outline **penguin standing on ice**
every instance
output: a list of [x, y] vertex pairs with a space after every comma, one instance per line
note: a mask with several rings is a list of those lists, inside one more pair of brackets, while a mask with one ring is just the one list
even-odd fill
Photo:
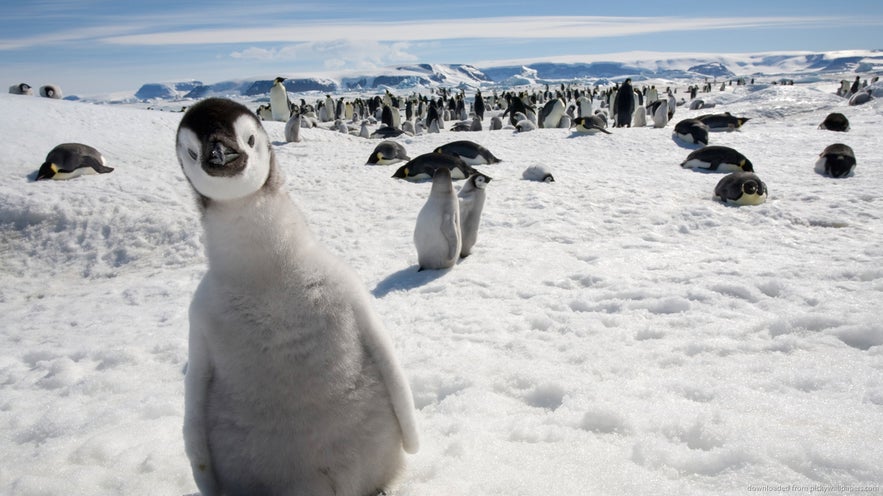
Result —
[[631, 121], [635, 107], [635, 97], [630, 78], [627, 78], [622, 84], [616, 94], [614, 106], [615, 117], [615, 123], [614, 127], [631, 127]]
[[477, 240], [478, 227], [486, 196], [486, 187], [492, 178], [480, 173], [476, 173], [469, 176], [458, 194], [460, 217], [461, 247], [460, 258], [468, 257]]
[[274, 83], [270, 90], [270, 110], [274, 121], [286, 122], [290, 119], [291, 109], [290, 102], [286, 89], [282, 83], [286, 79], [283, 77], [278, 77], [274, 79]]
[[241, 104], [226, 99], [208, 98], [190, 107], [178, 126], [176, 148], [178, 160], [198, 199], [208, 268], [190, 303], [189, 358], [185, 379], [184, 444], [198, 490], [205, 495], [292, 494], [363, 496], [388, 488], [403, 468], [404, 452], [413, 453], [419, 450], [413, 401], [407, 378], [399, 365], [389, 335], [371, 305], [371, 297], [355, 273], [314, 239], [306, 220], [289, 195], [269, 137], [257, 117]]
[[460, 229], [460, 218], [459, 203], [453, 187], [450, 170], [444, 167], [436, 169], [433, 177], [430, 195], [418, 215], [413, 238], [418, 255], [419, 271], [444, 269], [453, 267], [460, 255], [462, 244]]

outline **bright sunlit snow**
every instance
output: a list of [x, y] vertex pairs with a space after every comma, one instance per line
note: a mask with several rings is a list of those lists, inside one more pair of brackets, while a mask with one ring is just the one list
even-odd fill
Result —
[[[474, 253], [450, 270], [417, 272], [412, 230], [431, 185], [391, 179], [396, 166], [364, 166], [377, 141], [315, 128], [301, 130], [302, 143], [284, 143], [284, 122], [265, 122], [292, 195], [323, 245], [350, 264], [373, 294], [412, 386], [423, 444], [392, 491], [394, 495], [744, 494], [763, 486], [880, 487], [883, 482], [883, 161], [881, 99], [853, 108], [835, 94], [839, 78], [792, 86], [769, 85], [773, 78], [758, 77], [756, 85], [719, 87], [699, 97], [749, 121], [740, 131], [711, 133], [710, 144], [731, 146], [749, 158], [769, 189], [769, 199], [760, 206], [728, 207], [711, 199], [721, 174], [684, 171], [679, 165], [692, 150], [671, 138], [676, 121], [708, 112], [680, 106], [666, 128], [611, 129], [612, 135], [584, 136], [562, 129], [488, 131], [489, 112], [481, 132], [429, 134], [398, 139], [413, 157], [460, 138], [480, 142], [504, 162], [478, 168], [492, 177]], [[4, 136], [0, 186], [0, 493], [19, 495], [182, 495], [196, 492], [182, 442], [183, 371], [187, 358], [187, 306], [205, 267], [197, 205], [175, 157], [174, 141], [180, 113], [2, 94], [0, 135]], [[31, 181], [48, 150], [62, 142], [82, 142], [100, 149], [115, 172], [65, 181]], [[838, 141], [853, 147], [858, 163], [853, 177], [835, 180], [813, 172], [820, 151]], [[821, 130], [817, 126], [832, 110], [846, 114], [853, 128], [847, 134]], [[524, 181], [521, 172], [531, 165], [546, 165], [556, 177], [554, 184]], [[688, 81], [673, 84], [684, 99]]]

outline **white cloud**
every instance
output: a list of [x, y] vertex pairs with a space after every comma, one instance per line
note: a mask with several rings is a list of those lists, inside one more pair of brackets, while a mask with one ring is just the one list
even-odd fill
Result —
[[116, 44], [147, 45], [306, 42], [334, 41], [344, 37], [355, 40], [400, 41], [486, 38], [558, 39], [567, 38], [595, 38], [678, 31], [808, 26], [822, 24], [847, 24], [855, 19], [823, 17], [762, 17], [716, 18], [552, 16], [506, 17], [364, 23], [353, 21], [319, 22], [250, 28], [197, 29], [150, 34], [138, 34], [106, 37], [103, 41]]
[[373, 40], [360, 40], [337, 39], [333, 40], [302, 43], [275, 48], [264, 48], [252, 47], [239, 51], [234, 51], [229, 55], [233, 58], [243, 60], [247, 59], [263, 61], [295, 61], [324, 67], [328, 69], [369, 69], [397, 63], [409, 63], [419, 60], [416, 55], [409, 53], [410, 43], [404, 42], [384, 42]]

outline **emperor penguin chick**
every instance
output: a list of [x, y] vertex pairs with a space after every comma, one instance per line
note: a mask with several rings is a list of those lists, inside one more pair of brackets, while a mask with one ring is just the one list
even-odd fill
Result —
[[459, 205], [453, 186], [450, 169], [446, 167], [439, 167], [434, 173], [429, 198], [418, 214], [414, 235], [414, 241], [418, 256], [419, 271], [450, 268], [455, 264], [459, 257], [461, 250], [460, 218]]
[[413, 402], [407, 379], [394, 354], [392, 343], [371, 304], [368, 292], [354, 273], [315, 241], [302, 214], [288, 194], [268, 136], [255, 114], [232, 100], [209, 98], [189, 108], [178, 128], [176, 146], [178, 160], [199, 201], [208, 268], [193, 297], [190, 308], [189, 359], [185, 380], [184, 443], [197, 487], [203, 495], [292, 494], [365, 496], [389, 487], [402, 468], [405, 453], [419, 450]]
[[458, 193], [460, 216], [461, 248], [460, 253], [461, 258], [469, 256], [473, 247], [477, 240], [478, 227], [486, 196], [486, 187], [492, 178], [480, 173], [474, 173], [467, 178], [465, 183]]

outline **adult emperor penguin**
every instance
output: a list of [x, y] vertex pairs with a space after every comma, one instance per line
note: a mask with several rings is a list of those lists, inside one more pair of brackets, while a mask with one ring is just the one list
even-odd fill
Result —
[[488, 149], [481, 145], [472, 141], [466, 140], [461, 140], [448, 143], [435, 149], [435, 153], [445, 153], [457, 156], [462, 159], [465, 163], [472, 166], [476, 165], [493, 164], [501, 162], [501, 160], [495, 156]]
[[389, 140], [384, 140], [376, 146], [374, 150], [367, 160], [366, 165], [389, 165], [410, 159], [403, 145], [395, 141]]
[[766, 201], [768, 193], [766, 185], [757, 175], [752, 172], [739, 171], [728, 174], [719, 181], [714, 190], [714, 198], [728, 205], [740, 206], [745, 205], [758, 205]]
[[414, 241], [418, 256], [419, 271], [428, 269], [433, 270], [449, 268], [455, 264], [461, 252], [462, 243], [461, 239], [459, 203], [453, 187], [450, 169], [442, 167], [436, 170], [433, 179], [429, 197], [419, 213], [417, 219], [414, 234]]
[[189, 108], [178, 126], [176, 146], [178, 160], [198, 199], [208, 267], [190, 305], [189, 360], [185, 378], [184, 445], [198, 489], [203, 494], [314, 494], [364, 496], [389, 487], [403, 466], [403, 450], [411, 454], [419, 450], [413, 403], [407, 379], [397, 361], [392, 344], [361, 281], [345, 264], [322, 247], [311, 234], [305, 219], [288, 194], [268, 136], [256, 116], [238, 102], [210, 97]]
[[627, 78], [620, 86], [616, 94], [614, 106], [614, 118], [615, 120], [614, 127], [631, 127], [631, 121], [635, 106], [635, 97], [630, 78]]
[[819, 129], [823, 129], [840, 132], [847, 132], [850, 128], [848, 119], [843, 113], [833, 112], [828, 114], [822, 123], [818, 127]]
[[565, 112], [565, 106], [563, 101], [559, 98], [552, 98], [541, 109], [538, 118], [539, 127], [544, 128], [557, 128], [562, 116]]
[[464, 179], [477, 171], [469, 165], [464, 162], [459, 156], [442, 153], [425, 153], [410, 160], [399, 168], [393, 175], [392, 178], [404, 179], [413, 182], [418, 182], [433, 178], [436, 171], [442, 168], [448, 169], [453, 179]]
[[695, 119], [683, 119], [675, 125], [673, 133], [674, 137], [684, 142], [696, 144], [707, 145], [709, 132], [708, 127], [700, 121]]
[[477, 233], [486, 196], [486, 188], [491, 178], [481, 173], [474, 173], [467, 178], [465, 183], [458, 193], [460, 220], [461, 245], [460, 258], [469, 256], [477, 240]]
[[282, 82], [286, 79], [283, 77], [275, 77], [273, 85], [270, 90], [270, 108], [272, 115], [272, 120], [276, 121], [287, 122], [290, 118], [290, 103], [286, 89]]
[[98, 174], [111, 172], [115, 169], [105, 166], [106, 161], [98, 150], [88, 145], [77, 143], [64, 143], [56, 146], [48, 153], [44, 162], [38, 170], [36, 180], [50, 179], [59, 180], [71, 179], [86, 174]]
[[728, 111], [722, 114], [709, 114], [701, 115], [695, 118], [707, 125], [710, 131], [733, 131], [741, 128], [742, 125], [749, 120], [749, 118], [732, 116]]
[[606, 129], [607, 123], [603, 116], [598, 114], [591, 114], [593, 115], [579, 117], [574, 120], [575, 128], [577, 132], [587, 134], [595, 134], [599, 132], [607, 134], [613, 134]]
[[848, 177], [852, 175], [856, 164], [856, 160], [854, 152], [850, 146], [840, 143], [836, 143], [826, 147], [821, 153], [815, 165], [815, 171], [821, 174], [836, 178]]
[[740, 171], [753, 172], [753, 164], [743, 155], [730, 147], [713, 145], [696, 150], [690, 153], [685, 160], [681, 163], [681, 167], [702, 171], [729, 172], [736, 172]]
[[653, 123], [653, 128], [663, 128], [669, 123], [669, 103], [667, 99], [663, 99], [661, 100], [657, 100], [653, 105], [655, 108], [652, 115]]

